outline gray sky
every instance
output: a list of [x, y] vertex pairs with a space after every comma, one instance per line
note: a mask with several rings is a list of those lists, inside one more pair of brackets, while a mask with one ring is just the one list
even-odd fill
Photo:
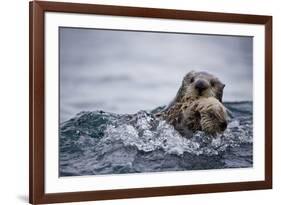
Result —
[[199, 71], [206, 71], [220, 78], [226, 84], [223, 101], [235, 101], [252, 100], [252, 79], [253, 69], [252, 54], [253, 44], [252, 37], [203, 35], [145, 32], [120, 31], [74, 28], [60, 28], [60, 105], [61, 121], [65, 121], [81, 111], [101, 110], [118, 113], [133, 113], [143, 109], [152, 109], [160, 105], [168, 104], [175, 95], [185, 74], [192, 70]]

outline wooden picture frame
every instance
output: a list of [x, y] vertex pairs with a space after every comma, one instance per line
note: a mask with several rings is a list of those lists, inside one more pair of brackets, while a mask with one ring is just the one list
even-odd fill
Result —
[[[29, 60], [30, 64], [29, 85], [30, 96], [29, 113], [30, 117], [29, 121], [30, 125], [29, 129], [30, 133], [29, 146], [29, 197], [30, 203], [36, 204], [98, 200], [161, 196], [206, 193], [266, 189], [272, 189], [272, 17], [268, 16], [237, 14], [207, 12], [176, 10], [148, 8], [144, 8], [112, 6], [70, 3], [65, 3], [38, 1], [32, 1], [29, 6], [30, 33], [29, 38], [30, 47]], [[63, 193], [45, 193], [45, 165], [44, 161], [45, 157], [45, 145], [44, 141], [45, 137], [45, 100], [48, 96], [45, 95], [45, 64], [44, 54], [45, 50], [44, 37], [44, 16], [46, 12], [59, 12], [83, 14], [91, 14], [104, 15], [148, 18], [201, 21], [214, 22], [237, 23], [261, 25], [265, 26], [265, 48], [264, 52], [265, 58], [264, 72], [265, 76], [265, 142], [264, 146], [265, 152], [265, 179], [261, 181], [254, 181], [223, 183], [202, 184], [194, 185], [167, 186], [143, 188], [121, 189], [109, 190], [87, 191]]]

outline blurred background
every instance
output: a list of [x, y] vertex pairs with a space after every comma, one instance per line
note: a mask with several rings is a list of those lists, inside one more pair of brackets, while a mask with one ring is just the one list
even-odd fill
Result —
[[81, 111], [87, 111], [100, 110], [117, 113], [134, 113], [140, 110], [150, 110], [169, 103], [175, 95], [185, 74], [192, 70], [199, 71], [206, 71], [218, 77], [225, 85], [223, 101], [252, 101], [253, 49], [252, 37], [240, 36], [230, 36], [187, 34], [106, 30], [75, 28], [63, 28], [59, 29], [60, 47], [60, 122], [66, 121]]

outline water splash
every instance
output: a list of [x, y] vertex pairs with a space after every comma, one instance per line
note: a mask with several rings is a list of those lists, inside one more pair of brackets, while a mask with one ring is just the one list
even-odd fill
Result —
[[125, 114], [124, 115], [109, 113], [101, 111], [87, 112], [81, 112], [75, 117], [60, 125], [60, 176], [90, 175], [99, 174], [113, 174], [143, 172], [208, 169], [238, 167], [248, 167], [252, 166], [252, 103], [235, 103], [226, 105], [233, 114], [227, 129], [223, 134], [215, 136], [208, 136], [202, 132], [197, 132], [190, 138], [186, 138], [182, 136], [169, 124], [162, 120], [155, 118], [151, 112], [143, 111], [131, 115]]

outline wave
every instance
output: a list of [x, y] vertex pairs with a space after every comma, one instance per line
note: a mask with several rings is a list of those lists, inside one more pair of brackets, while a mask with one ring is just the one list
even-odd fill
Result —
[[68, 176], [129, 173], [164, 171], [174, 171], [229, 168], [248, 167], [252, 167], [252, 142], [253, 138], [252, 123], [252, 102], [240, 102], [236, 103], [225, 103], [232, 116], [225, 132], [216, 136], [209, 136], [204, 133], [199, 131], [193, 134], [192, 138], [187, 138], [179, 134], [171, 125], [164, 121], [154, 117], [153, 113], [162, 108], [160, 107], [152, 111], [140, 111], [135, 114], [117, 114], [101, 111], [85, 112], [81, 112], [71, 119], [65, 122], [60, 125], [60, 141], [59, 139], [60, 151], [59, 162], [60, 168], [59, 172], [60, 176]]

